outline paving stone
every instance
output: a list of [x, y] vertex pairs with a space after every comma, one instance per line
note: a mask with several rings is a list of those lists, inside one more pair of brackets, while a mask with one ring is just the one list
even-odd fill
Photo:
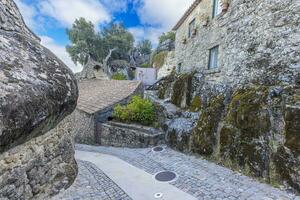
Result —
[[299, 200], [299, 197], [296, 198], [295, 194], [292, 194], [273, 187], [269, 185], [260, 183], [259, 182], [228, 169], [202, 159], [177, 152], [167, 147], [164, 152], [152, 152], [150, 148], [144, 149], [130, 149], [124, 148], [102, 147], [83, 145], [76, 145], [76, 150], [95, 152], [107, 154], [115, 156], [153, 175], [159, 172], [167, 170], [175, 172], [178, 176], [178, 179], [170, 184], [194, 196], [199, 199], [210, 199], [210, 200], [219, 198], [232, 200], [235, 199], [241, 200], [253, 197], [258, 197], [255, 199], [263, 199], [263, 198], [276, 200], [279, 199], [284, 199]]
[[98, 168], [93, 164], [89, 162], [78, 160], [79, 171], [78, 176], [75, 181], [73, 185], [68, 189], [57, 196], [52, 199], [54, 200], [87, 200], [85, 199], [94, 200], [131, 200], [131, 198], [108, 177]]

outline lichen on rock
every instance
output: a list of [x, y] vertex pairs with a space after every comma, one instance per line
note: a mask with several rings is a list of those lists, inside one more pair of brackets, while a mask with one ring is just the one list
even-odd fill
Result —
[[218, 96], [210, 98], [207, 108], [203, 108], [200, 115], [196, 128], [193, 130], [192, 135], [192, 151], [199, 154], [207, 156], [211, 156], [214, 152], [216, 147], [217, 147], [218, 136], [217, 134], [219, 123], [222, 117], [222, 112], [223, 114], [225, 106], [224, 103], [225, 98], [222, 94]]
[[189, 106], [190, 106], [192, 99], [192, 81], [194, 73], [185, 73], [187, 74], [182, 74], [178, 77], [174, 83], [173, 87], [173, 91], [171, 97], [171, 102], [175, 105], [181, 108], [185, 108]]
[[270, 117], [266, 105], [267, 107], [268, 88], [262, 87], [247, 87], [236, 91], [233, 96], [228, 108], [227, 114], [225, 118], [225, 126], [221, 129], [220, 136], [220, 146], [221, 158], [226, 164], [226, 160], [230, 159], [231, 163], [235, 163], [235, 165], [246, 170], [249, 168], [249, 173], [259, 177], [267, 176], [269, 166], [266, 166], [269, 159], [270, 150], [268, 144], [268, 136], [270, 129]]

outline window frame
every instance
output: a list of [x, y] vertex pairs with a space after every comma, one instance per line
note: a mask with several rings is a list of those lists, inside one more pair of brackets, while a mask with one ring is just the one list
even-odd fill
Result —
[[191, 38], [192, 36], [193, 29], [196, 27], [196, 18], [194, 18], [189, 22], [188, 29], [188, 38]]
[[222, 11], [221, 6], [221, 0], [212, 0], [213, 2], [212, 19], [213, 17], [213, 19], [215, 18], [219, 15], [220, 15]]
[[[219, 69], [219, 45], [217, 45], [215, 46], [210, 49], [209, 50], [209, 55], [208, 70], [212, 70]], [[212, 64], [214, 64], [213, 68], [212, 65]]]

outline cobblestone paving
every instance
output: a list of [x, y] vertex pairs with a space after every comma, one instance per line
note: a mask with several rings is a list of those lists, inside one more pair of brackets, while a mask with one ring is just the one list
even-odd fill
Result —
[[131, 200], [131, 198], [120, 188], [108, 177], [99, 169], [92, 163], [84, 161], [78, 161], [79, 173], [73, 185], [67, 190], [57, 196], [52, 200]]
[[98, 147], [83, 145], [76, 145], [77, 150], [103, 153], [115, 156], [153, 175], [161, 171], [168, 170], [176, 172], [179, 176], [175, 182], [169, 183], [176, 187], [200, 199], [206, 200], [233, 200], [237, 199], [242, 200], [283, 200], [287, 199], [296, 200], [300, 200], [300, 199], [293, 194], [274, 188], [266, 184], [260, 183], [252, 179], [215, 164], [202, 159], [180, 153], [167, 148], [162, 152], [154, 152], [150, 149], [133, 149], [104, 147]]

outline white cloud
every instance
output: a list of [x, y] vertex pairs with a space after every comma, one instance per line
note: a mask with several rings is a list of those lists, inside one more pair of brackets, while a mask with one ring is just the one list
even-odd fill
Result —
[[156, 47], [158, 43], [158, 38], [164, 31], [164, 30], [160, 28], [148, 27], [133, 27], [128, 30], [134, 35], [136, 42], [138, 42], [145, 39], [149, 39], [152, 43], [153, 46]]
[[101, 0], [101, 2], [107, 9], [110, 13], [119, 12], [126, 12], [128, 7], [128, 2], [131, 0]]
[[142, 0], [141, 6], [138, 9], [138, 14], [143, 24], [145, 24], [162, 27], [165, 31], [170, 30], [176, 23], [188, 8], [194, 1], [195, 0]]
[[40, 12], [44, 15], [51, 17], [57, 20], [62, 25], [66, 27], [71, 26], [76, 19], [82, 17], [86, 19], [96, 25], [103, 23], [108, 22], [112, 19], [110, 15], [102, 4], [97, 0], [44, 0], [39, 3]]
[[78, 64], [79, 65], [75, 65], [71, 58], [67, 52], [64, 46], [61, 46], [55, 43], [55, 41], [51, 38], [47, 36], [39, 36], [41, 39], [41, 44], [46, 47], [50, 50], [59, 58], [74, 72], [79, 72], [82, 70], [82, 66]]
[[37, 27], [37, 25], [34, 19], [34, 18], [37, 14], [37, 9], [36, 11], [35, 7], [25, 4], [21, 1], [19, 0], [15, 0], [15, 2], [17, 5], [19, 9], [22, 14], [24, 20], [28, 27], [33, 30]]

